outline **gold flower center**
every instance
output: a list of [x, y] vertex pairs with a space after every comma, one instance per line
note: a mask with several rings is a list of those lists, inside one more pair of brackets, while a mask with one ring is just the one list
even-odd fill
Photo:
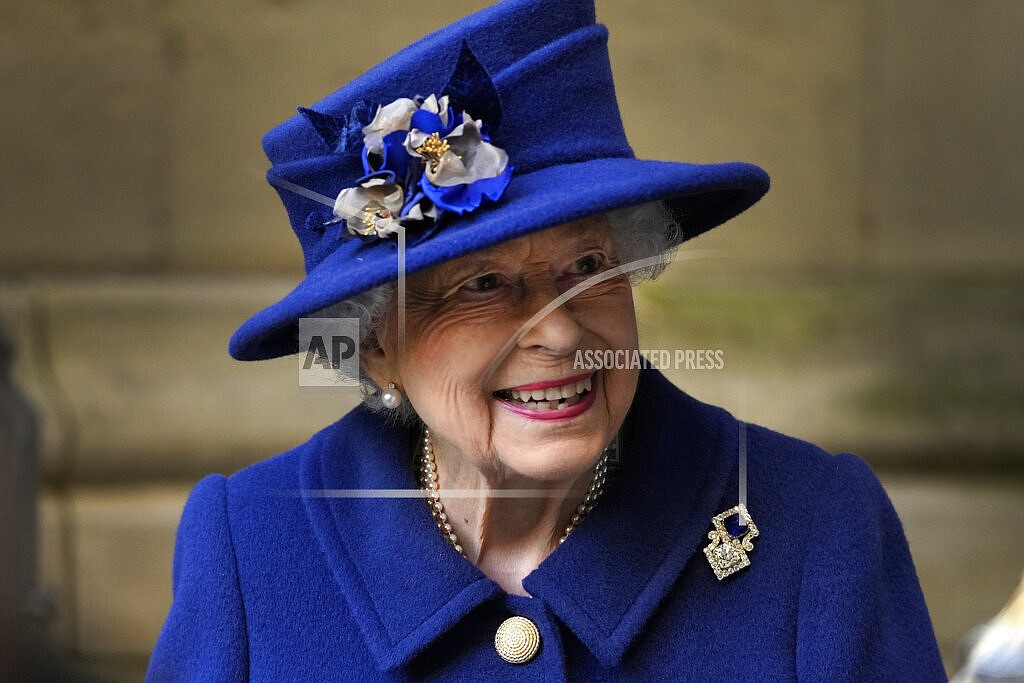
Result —
[[438, 164], [443, 156], [450, 150], [450, 146], [447, 140], [441, 139], [438, 132], [434, 132], [428, 136], [420, 146], [415, 149], [416, 152], [427, 159], [431, 165], [431, 172], [436, 172]]
[[392, 214], [387, 208], [381, 208], [375, 209], [371, 207], [367, 207], [363, 209], [363, 215], [362, 222], [366, 228], [375, 229], [376, 225], [377, 219], [385, 219], [390, 218]]

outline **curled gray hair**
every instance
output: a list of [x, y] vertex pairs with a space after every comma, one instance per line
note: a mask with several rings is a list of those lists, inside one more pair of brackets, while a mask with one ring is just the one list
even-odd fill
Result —
[[[612, 231], [612, 237], [620, 264], [629, 264], [653, 258], [654, 262], [629, 271], [630, 283], [635, 286], [658, 277], [672, 260], [675, 247], [681, 240], [681, 227], [662, 202], [652, 202], [610, 212], [606, 216]], [[378, 333], [386, 321], [388, 309], [397, 286], [391, 282], [366, 291], [313, 313], [311, 317], [357, 318], [359, 322], [360, 348], [377, 346]], [[359, 380], [364, 404], [396, 423], [413, 424], [418, 418], [409, 401], [404, 401], [394, 410], [385, 408], [381, 401], [381, 389], [360, 366]]]

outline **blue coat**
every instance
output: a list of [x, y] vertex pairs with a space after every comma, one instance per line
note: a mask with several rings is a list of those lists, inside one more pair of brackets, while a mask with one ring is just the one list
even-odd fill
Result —
[[[415, 436], [390, 429], [375, 415], [360, 407], [301, 446], [229, 477], [209, 476], [197, 484], [184, 510], [175, 551], [173, 604], [149, 666], [150, 681], [472, 680], [807, 681], [945, 681], [931, 625], [899, 521], [877, 479], [863, 462], [851, 455], [831, 456], [814, 446], [755, 426], [747, 426], [748, 508], [760, 531], [748, 567], [719, 583], [703, 554], [712, 517], [736, 504], [740, 424], [726, 412], [691, 399], [654, 370], [645, 370], [622, 436], [622, 466], [612, 486], [578, 529], [523, 582], [531, 597], [510, 596], [445, 543], [422, 498], [359, 498], [300, 494], [345, 489], [414, 489], [411, 467]], [[517, 666], [500, 659], [492, 643], [497, 626], [510, 615], [524, 615], [538, 626], [543, 644], [534, 660]]]

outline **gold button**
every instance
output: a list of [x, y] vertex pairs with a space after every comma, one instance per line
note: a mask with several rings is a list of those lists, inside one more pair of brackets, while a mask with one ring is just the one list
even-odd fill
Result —
[[538, 651], [540, 646], [540, 634], [535, 624], [525, 617], [519, 616], [514, 616], [505, 620], [498, 628], [495, 635], [495, 647], [499, 655], [507, 662], [514, 664], [521, 664], [531, 661]]

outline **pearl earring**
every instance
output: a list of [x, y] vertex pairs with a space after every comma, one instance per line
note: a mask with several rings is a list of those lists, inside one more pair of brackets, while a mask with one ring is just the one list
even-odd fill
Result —
[[384, 406], [385, 407], [392, 410], [397, 408], [403, 402], [403, 395], [396, 387], [396, 383], [392, 382], [388, 384], [388, 388], [381, 393], [381, 401]]

